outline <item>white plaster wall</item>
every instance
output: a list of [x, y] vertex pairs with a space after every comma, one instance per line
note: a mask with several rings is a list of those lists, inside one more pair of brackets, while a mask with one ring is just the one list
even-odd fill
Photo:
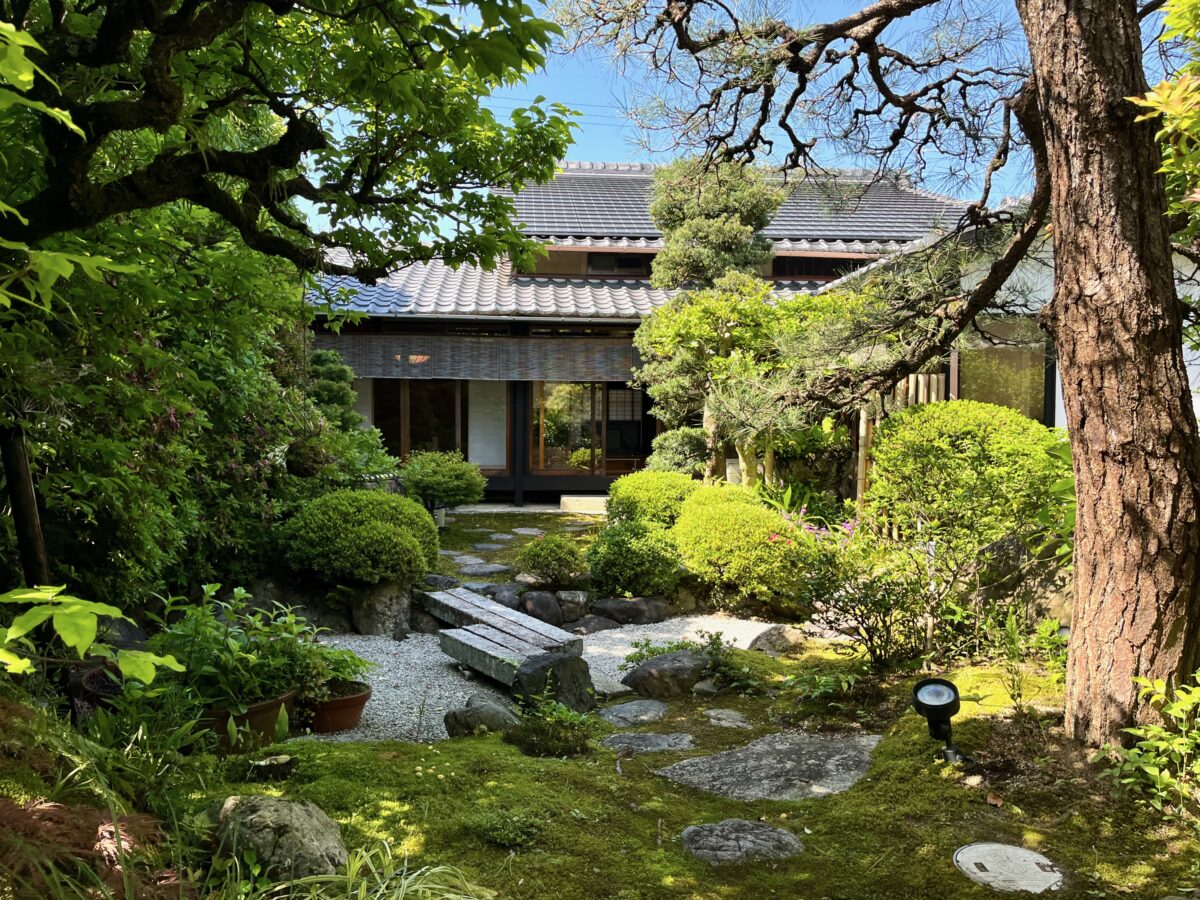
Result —
[[355, 409], [364, 419], [361, 427], [368, 428], [373, 425], [373, 379], [354, 379], [351, 386], [356, 393]]

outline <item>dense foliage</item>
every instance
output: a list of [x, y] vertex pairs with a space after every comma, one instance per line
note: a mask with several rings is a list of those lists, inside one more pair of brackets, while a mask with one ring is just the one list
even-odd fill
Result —
[[447, 508], [479, 501], [483, 498], [486, 480], [477, 464], [469, 462], [457, 451], [442, 452], [426, 451], [416, 451], [411, 454], [400, 470], [402, 486], [407, 495], [419, 500], [428, 508]]
[[634, 519], [615, 523], [604, 529], [588, 548], [587, 557], [593, 587], [602, 594], [637, 596], [673, 596], [681, 578], [680, 557], [669, 531]]
[[646, 462], [646, 470], [651, 471], [678, 472], [695, 477], [703, 474], [707, 451], [707, 442], [704, 430], [698, 427], [683, 426], [662, 432], [653, 438], [651, 444], [652, 451]]
[[552, 533], [537, 536], [525, 544], [517, 553], [516, 562], [522, 571], [533, 576], [545, 585], [557, 588], [569, 586], [584, 567], [584, 557], [577, 543], [569, 537], [561, 534]]
[[638, 521], [644, 524], [665, 527], [673, 526], [682, 504], [701, 484], [688, 475], [674, 472], [642, 471], [622, 476], [610, 486], [607, 507], [609, 517], [611, 522]]
[[416, 501], [379, 490], [343, 490], [332, 492], [305, 504], [296, 515], [279, 527], [277, 539], [286, 560], [296, 572], [314, 575], [328, 583], [375, 584], [382, 580], [393, 580], [410, 585], [436, 566], [439, 543], [437, 528], [430, 514]]

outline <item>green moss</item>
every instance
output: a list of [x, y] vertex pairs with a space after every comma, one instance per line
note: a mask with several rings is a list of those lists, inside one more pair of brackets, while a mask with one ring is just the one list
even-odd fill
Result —
[[[576, 542], [582, 554], [603, 526], [605, 519], [591, 516], [549, 513], [496, 513], [492, 514], [457, 514], [440, 533], [440, 546], [444, 549], [460, 551], [464, 554], [478, 555], [490, 562], [507, 565], [513, 568], [512, 575], [517, 573], [516, 554], [531, 538], [518, 535], [498, 551], [476, 551], [472, 545], [476, 543], [492, 543], [488, 537], [489, 532], [511, 532], [516, 528], [538, 528], [547, 533], [561, 533]], [[438, 573], [459, 577], [458, 568], [449, 557], [440, 557], [438, 564]], [[563, 532], [564, 527], [588, 526], [587, 531]]]
[[[979, 757], [987, 783], [969, 785], [960, 769], [943, 764], [921, 718], [904, 711], [888, 728], [865, 778], [846, 793], [800, 802], [738, 803], [676, 786], [653, 772], [686, 756], [722, 751], [779, 728], [769, 720], [767, 697], [722, 697], [711, 703], [675, 701], [666, 720], [640, 730], [687, 731], [695, 738], [696, 751], [617, 759], [605, 749], [570, 761], [525, 757], [492, 734], [428, 745], [296, 742], [287, 747], [300, 761], [290, 782], [269, 789], [315, 802], [341, 822], [347, 839], [356, 845], [389, 838], [418, 865], [452, 864], [509, 898], [732, 898], [768, 896], [854, 900], [964, 899], [996, 896], [965, 879], [951, 864], [953, 849], [972, 841], [996, 839], [1038, 848], [1072, 873], [1060, 897], [1123, 896], [1157, 898], [1186, 886], [1187, 857], [1198, 852], [1195, 840], [1116, 797], [1088, 766], [1085, 752], [1053, 737], [1048, 723], [1015, 723], [1002, 715], [1009, 702], [998, 671], [977, 666], [952, 673], [967, 699], [955, 728], [960, 744]], [[806, 844], [804, 854], [784, 863], [712, 868], [683, 853], [676, 839], [685, 826], [730, 817], [760, 819], [795, 830]], [[855, 663], [816, 643], [804, 657], [780, 660], [738, 655], [770, 677]], [[703, 714], [707, 705], [738, 709], [754, 724], [751, 731], [715, 728]], [[1047, 677], [1031, 672], [1025, 695], [1033, 702], [1047, 706], [1058, 702], [1061, 689]], [[914, 678], [897, 676], [885, 687], [894, 710], [902, 709]], [[228, 788], [261, 791], [262, 785], [232, 786]]]

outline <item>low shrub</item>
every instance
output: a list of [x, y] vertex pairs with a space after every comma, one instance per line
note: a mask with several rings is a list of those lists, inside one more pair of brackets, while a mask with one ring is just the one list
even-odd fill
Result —
[[545, 830], [547, 822], [539, 816], [498, 808], [486, 808], [476, 812], [467, 822], [469, 830], [486, 843], [508, 850], [524, 849], [535, 845]]
[[420, 500], [428, 509], [452, 507], [477, 502], [483, 498], [487, 480], [477, 464], [467, 461], [459, 451], [444, 452], [416, 451], [411, 454], [400, 470], [401, 482], [406, 494]]
[[713, 600], [726, 606], [782, 617], [788, 620], [803, 620], [811, 615], [814, 598], [822, 596], [824, 587], [813, 576], [817, 557], [816, 538], [777, 513], [757, 503], [748, 492], [732, 487], [706, 487], [697, 491], [683, 503], [673, 534], [683, 565], [697, 578]]
[[697, 477], [703, 474], [708, 455], [706, 434], [702, 428], [694, 427], [680, 427], [662, 433], [653, 438], [651, 445], [652, 451], [646, 462], [646, 470], [656, 472], [672, 472], [685, 474], [691, 477]]
[[679, 554], [669, 533], [665, 529], [648, 527], [639, 521], [625, 521], [611, 525], [602, 531], [588, 549], [587, 558], [593, 586], [603, 594], [636, 596], [673, 595], [681, 578]]
[[536, 537], [524, 545], [517, 553], [516, 561], [521, 570], [532, 575], [545, 584], [554, 587], [570, 585], [584, 566], [583, 556], [578, 546], [572, 539], [560, 534], [548, 534]]
[[640, 521], [645, 524], [669, 527], [675, 523], [683, 503], [701, 484], [689, 476], [675, 472], [639, 471], [618, 478], [610, 487], [607, 509], [610, 522]]
[[517, 747], [526, 755], [544, 757], [567, 757], [583, 755], [591, 751], [590, 741], [595, 732], [595, 722], [587, 715], [576, 711], [554, 700], [548, 692], [531, 700], [517, 711], [521, 721], [504, 733], [503, 740]]
[[315, 575], [328, 583], [376, 584], [383, 579], [413, 584], [424, 572], [435, 569], [439, 544], [437, 528], [430, 514], [414, 500], [377, 490], [343, 490], [327, 494], [307, 504], [280, 528], [279, 538], [285, 559], [294, 570]]

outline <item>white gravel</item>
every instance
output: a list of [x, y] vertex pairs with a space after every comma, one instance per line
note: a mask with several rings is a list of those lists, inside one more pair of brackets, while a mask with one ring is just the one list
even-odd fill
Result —
[[[358, 729], [325, 736], [320, 739], [346, 741], [384, 740], [427, 741], [447, 739], [442, 719], [448, 710], [463, 706], [470, 693], [484, 692], [506, 700], [508, 694], [482, 676], [473, 676], [440, 651], [436, 635], [412, 635], [399, 643], [390, 637], [341, 634], [323, 637], [330, 644], [351, 650], [380, 665], [367, 677], [374, 690]], [[726, 639], [743, 648], [771, 624], [714, 615], [692, 615], [674, 618], [654, 625], [627, 626], [584, 637], [584, 657], [589, 663], [594, 681], [620, 679], [619, 665], [632, 650], [633, 641], [649, 638], [658, 644], [681, 639], [698, 639], [700, 631], [721, 632]]]

